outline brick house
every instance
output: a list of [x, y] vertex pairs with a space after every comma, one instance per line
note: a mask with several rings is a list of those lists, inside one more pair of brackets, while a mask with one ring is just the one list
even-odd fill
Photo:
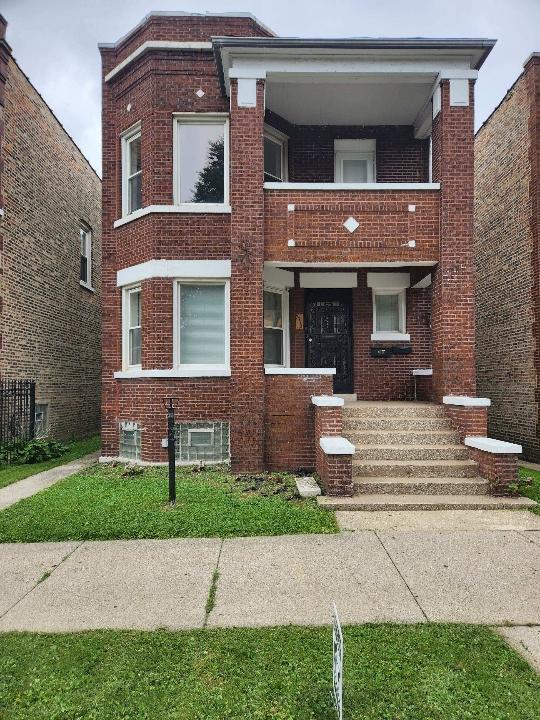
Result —
[[101, 181], [17, 63], [5, 38], [7, 22], [0, 15], [0, 245], [1, 267], [0, 282], [1, 314], [0, 375], [2, 379], [36, 380], [36, 433], [51, 432], [55, 437], [68, 438], [88, 435], [99, 430], [100, 420], [101, 359], [100, 344], [101, 312]]
[[522, 443], [525, 457], [540, 462], [539, 412], [540, 372], [540, 229], [540, 53], [533, 53], [524, 64], [524, 69], [498, 106], [477, 133], [475, 141], [475, 191], [476, 195], [475, 224], [477, 343], [478, 384], [480, 392], [489, 394], [494, 404], [489, 417], [489, 431], [506, 440]]
[[103, 70], [103, 244], [103, 460], [120, 457], [155, 463], [167, 461], [165, 398], [175, 397], [178, 462], [229, 461], [235, 472], [316, 468], [328, 495], [356, 496], [360, 477], [364, 503], [376, 507], [381, 494], [408, 492], [417, 505], [442, 506], [441, 494], [467, 496], [470, 506], [490, 505], [489, 490], [500, 490], [515, 474], [515, 450], [478, 437], [486, 435], [487, 399], [476, 398], [473, 253], [473, 130], [474, 82], [494, 40], [366, 39], [319, 40], [279, 38], [249, 14], [152, 13], [118, 43], [100, 46]]

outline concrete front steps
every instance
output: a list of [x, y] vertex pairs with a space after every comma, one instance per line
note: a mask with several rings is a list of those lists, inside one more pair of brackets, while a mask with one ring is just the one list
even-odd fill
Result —
[[354, 492], [352, 497], [325, 496], [317, 498], [321, 505], [338, 510], [412, 510], [523, 508], [536, 504], [527, 498], [496, 497], [489, 495], [489, 482], [479, 476], [477, 464], [469, 458], [468, 449], [460, 443], [458, 434], [444, 415], [443, 407], [439, 405], [411, 402], [347, 402], [343, 410], [343, 436], [354, 445], [356, 451], [352, 461]]

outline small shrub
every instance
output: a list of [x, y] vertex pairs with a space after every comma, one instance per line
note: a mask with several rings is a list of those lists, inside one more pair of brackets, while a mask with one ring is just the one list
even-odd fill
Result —
[[68, 451], [67, 445], [55, 440], [47, 438], [42, 439], [35, 439], [30, 441], [18, 450], [16, 457], [13, 461], [19, 464], [32, 464], [42, 462], [60, 457]]

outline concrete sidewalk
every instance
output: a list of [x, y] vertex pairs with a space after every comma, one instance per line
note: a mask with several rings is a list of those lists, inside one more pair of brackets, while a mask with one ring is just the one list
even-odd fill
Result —
[[77, 459], [28, 477], [5, 487], [0, 489], [0, 511], [3, 510], [25, 498], [32, 496], [63, 479], [80, 471], [95, 463], [99, 458], [100, 452], [98, 451]]
[[[0, 630], [69, 631], [102, 628], [182, 628], [329, 623], [331, 602], [336, 601], [343, 623], [388, 622], [466, 622], [493, 625], [540, 625], [540, 534], [539, 530], [374, 531], [370, 530], [327, 535], [214, 539], [142, 540], [126, 541], [0, 545]], [[216, 570], [218, 574], [215, 606], [208, 615], [205, 608]]]

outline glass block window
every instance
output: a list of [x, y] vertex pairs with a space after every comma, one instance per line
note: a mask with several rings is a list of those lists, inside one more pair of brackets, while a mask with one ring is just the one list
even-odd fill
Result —
[[48, 404], [42, 403], [36, 403], [35, 408], [35, 438], [41, 438], [46, 437], [48, 433]]
[[119, 456], [124, 459], [135, 460], [140, 460], [141, 456], [141, 430], [138, 424], [134, 422], [122, 422], [120, 425], [120, 437]]
[[185, 464], [200, 462], [211, 463], [221, 463], [228, 462], [230, 454], [229, 447], [229, 422], [199, 422], [181, 423], [176, 425], [176, 458], [178, 462]]

